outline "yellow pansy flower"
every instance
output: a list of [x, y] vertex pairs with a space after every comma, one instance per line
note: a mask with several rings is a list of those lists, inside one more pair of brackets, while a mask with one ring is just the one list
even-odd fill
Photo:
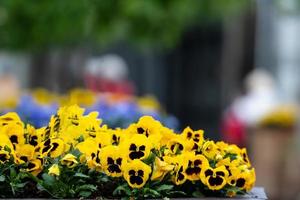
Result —
[[138, 123], [134, 124], [132, 124], [129, 128], [128, 126], [128, 131], [132, 134], [142, 134], [148, 137], [152, 135], [160, 135], [160, 130], [162, 127], [161, 123], [150, 116], [144, 116], [139, 119]]
[[189, 147], [191, 144], [191, 142], [187, 141], [180, 135], [174, 134], [174, 136], [168, 141], [166, 146], [167, 148], [166, 153], [172, 154], [175, 155], [180, 154], [186, 150], [190, 148]]
[[14, 147], [9, 138], [5, 133], [1, 132], [0, 133], [0, 150], [5, 148], [6, 145], [12, 152], [14, 149]]
[[53, 164], [48, 170], [48, 174], [52, 176], [59, 176], [60, 174], [60, 170], [58, 164]]
[[13, 112], [9, 112], [1, 116], [0, 117], [0, 127], [10, 125], [8, 124], [13, 124], [18, 125], [22, 127], [23, 127], [23, 123], [17, 113]]
[[27, 169], [26, 167], [25, 171], [29, 172], [35, 176], [37, 176], [42, 170], [43, 169], [42, 162], [40, 159], [33, 159], [35, 160], [31, 160], [28, 164]]
[[202, 170], [208, 166], [209, 166], [208, 160], [202, 155], [195, 155], [195, 154], [191, 152], [183, 154], [188, 161], [188, 163], [185, 171], [186, 177], [188, 180], [195, 181], [200, 179], [200, 174]]
[[14, 155], [14, 160], [16, 164], [22, 164], [32, 160], [34, 158], [35, 148], [32, 146], [28, 144], [25, 144], [21, 145], [16, 145], [16, 147], [15, 151], [13, 155]]
[[81, 134], [82, 134], [84, 138], [89, 137], [96, 137], [96, 136], [100, 131], [100, 125], [102, 122], [102, 120], [98, 119], [98, 112], [92, 112], [87, 115], [83, 116], [79, 121], [80, 127], [82, 130]]
[[40, 152], [42, 156], [50, 156], [51, 158], [55, 158], [63, 154], [67, 149], [66, 145], [62, 139], [57, 138], [55, 139], [48, 139], [44, 142], [42, 143], [40, 148]]
[[243, 148], [242, 150], [241, 148], [240, 155], [242, 158], [242, 159], [247, 166], [250, 167], [251, 165], [247, 152], [246, 148]]
[[111, 137], [111, 144], [114, 145], [119, 145], [122, 140], [123, 140], [123, 135], [124, 137], [123, 131], [119, 129], [114, 130], [108, 129], [107, 132]]
[[65, 155], [60, 161], [62, 165], [65, 165], [69, 168], [74, 168], [78, 163], [76, 156], [75, 156], [72, 154], [69, 153]]
[[200, 145], [204, 142], [204, 136], [203, 138], [204, 132], [205, 131], [201, 130], [193, 131], [190, 127], [186, 127], [183, 131], [182, 134], [187, 140], [191, 140], [196, 143]]
[[215, 157], [219, 151], [218, 152], [217, 147], [213, 141], [207, 141], [203, 144], [202, 149], [202, 151], [203, 155], [210, 159], [215, 159]]
[[0, 153], [0, 163], [2, 164], [6, 162], [10, 159], [10, 153], [1, 148]]
[[77, 126], [79, 125], [79, 121], [82, 117], [84, 112], [84, 109], [79, 107], [79, 106], [75, 104], [70, 106], [62, 107], [58, 110], [58, 115], [59, 115], [61, 119], [61, 123], [62, 129], [64, 129], [69, 126]]
[[146, 96], [135, 99], [137, 100], [137, 104], [144, 110], [153, 110], [157, 111], [160, 110], [160, 105], [158, 101], [154, 96], [148, 95]]
[[28, 136], [27, 134], [28, 139], [28, 143], [33, 146], [35, 147], [39, 146], [37, 145], [43, 142], [42, 141], [44, 140], [44, 129], [41, 128], [36, 130], [34, 127], [28, 124], [27, 123], [26, 129]]
[[101, 169], [100, 159], [99, 155], [100, 151], [99, 145], [96, 142], [95, 138], [87, 138], [86, 140], [82, 142], [77, 144], [76, 147], [82, 154], [80, 158], [80, 160], [83, 164], [83, 162], [87, 162], [87, 164], [90, 169], [94, 169], [99, 170]]
[[216, 167], [226, 166], [225, 167], [228, 172], [229, 177], [233, 174], [230, 172], [236, 168], [236, 166], [234, 162], [231, 162], [230, 158], [228, 156], [227, 158], [219, 160], [216, 164]]
[[229, 177], [227, 181], [229, 185], [231, 185], [237, 187], [242, 190], [248, 190], [252, 188], [255, 182], [255, 173], [254, 169], [248, 170], [250, 169], [236, 168], [233, 170], [232, 171], [232, 176]]
[[144, 135], [136, 134], [126, 140], [121, 146], [121, 148], [127, 156], [128, 161], [129, 160], [140, 159], [144, 159], [148, 157], [152, 148], [152, 145], [150, 140]]
[[202, 170], [200, 176], [200, 178], [203, 184], [205, 184], [211, 190], [219, 190], [223, 188], [226, 185], [228, 176], [228, 172], [225, 167], [225, 166], [218, 167], [214, 169], [208, 166], [208, 167]]
[[107, 175], [110, 176], [114, 177], [118, 177], [122, 176], [122, 166], [125, 161], [123, 153], [125, 152], [121, 152], [119, 147], [118, 146], [110, 145], [111, 146], [107, 146], [101, 149], [100, 156], [100, 161], [102, 168]]
[[53, 93], [45, 89], [41, 88], [36, 88], [38, 89], [33, 90], [31, 94], [32, 94], [32, 96], [37, 103], [43, 105], [48, 105], [52, 103], [56, 100], [56, 95]]
[[139, 188], [143, 187], [149, 178], [151, 171], [151, 167], [147, 165], [140, 160], [134, 160], [130, 162], [125, 164], [123, 170], [124, 168], [124, 179], [126, 180], [130, 187], [135, 188]]
[[62, 127], [61, 118], [57, 113], [56, 115], [52, 115], [49, 122], [47, 127], [45, 129], [45, 139], [51, 138], [55, 138], [60, 136], [60, 132], [62, 131]]
[[179, 155], [175, 156], [172, 156], [174, 157], [168, 156], [164, 156], [164, 160], [171, 165], [175, 166], [174, 167], [172, 172], [171, 173], [172, 176], [171, 177], [172, 181], [177, 185], [181, 185], [182, 184], [187, 180], [187, 177], [185, 172], [187, 168], [188, 161], [185, 157], [184, 155]]
[[225, 153], [236, 154], [240, 154], [241, 150], [238, 146], [234, 144], [231, 144], [229, 145], [224, 149]]
[[248, 193], [254, 186], [256, 181], [256, 176], [255, 169], [253, 168], [249, 169], [251, 170], [246, 171], [246, 172], [248, 176], [248, 177], [245, 188]]
[[159, 181], [163, 180], [163, 179], [167, 173], [171, 172], [174, 168], [174, 165], [172, 165], [164, 161], [157, 157], [155, 157], [155, 161], [153, 166], [153, 170], [151, 178], [151, 181]]
[[175, 134], [173, 130], [166, 127], [162, 127], [160, 130], [161, 136], [159, 143], [160, 143], [158, 147], [157, 145], [156, 148], [158, 148], [162, 146], [166, 146], [169, 141], [175, 136], [175, 138], [177, 134], [176, 133]]
[[13, 145], [24, 144], [25, 144], [25, 139], [23, 126], [22, 126], [18, 124], [9, 124], [7, 125], [1, 129], [1, 132], [5, 133], [8, 137]]
[[74, 88], [76, 89], [72, 89], [69, 94], [69, 98], [68, 100], [69, 104], [77, 104], [81, 106], [88, 107], [94, 105], [97, 99], [95, 93], [89, 90], [78, 88]]
[[100, 132], [102, 133], [98, 133], [95, 138], [93, 138], [98, 148], [100, 149], [106, 146], [111, 145], [111, 141], [112, 137], [108, 132], [102, 132], [104, 133]]

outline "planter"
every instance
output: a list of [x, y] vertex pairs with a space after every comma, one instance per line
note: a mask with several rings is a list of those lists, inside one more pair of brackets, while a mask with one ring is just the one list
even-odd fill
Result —
[[[250, 134], [251, 140], [250, 147], [252, 158], [252, 163], [256, 170], [256, 174], [257, 180], [256, 185], [264, 187], [268, 195], [272, 199], [278, 199], [285, 198], [287, 192], [284, 191], [286, 178], [286, 172], [288, 171], [285, 167], [287, 166], [287, 162], [288, 158], [291, 153], [289, 148], [292, 143], [292, 139], [294, 135], [294, 130], [290, 129], [261, 128], [253, 129]], [[288, 189], [292, 190], [293, 185], [289, 185]], [[295, 187], [298, 185], [296, 183]]]

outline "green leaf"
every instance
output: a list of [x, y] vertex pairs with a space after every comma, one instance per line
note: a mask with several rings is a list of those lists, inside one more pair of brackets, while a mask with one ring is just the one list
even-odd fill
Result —
[[193, 197], [202, 198], [205, 196], [199, 191], [194, 191], [192, 194]]
[[150, 188], [144, 188], [143, 191], [145, 197], [154, 197], [154, 198], [162, 196], [161, 195], [161, 194], [155, 190]]
[[6, 178], [4, 177], [6, 176], [2, 175], [0, 177], [0, 182], [4, 182]]
[[82, 173], [75, 173], [74, 177], [75, 175], [75, 177], [86, 178], [91, 178], [89, 176]]
[[5, 144], [4, 150], [10, 153], [11, 153], [11, 149], [6, 145]]
[[26, 187], [24, 186], [28, 183], [26, 182], [22, 183], [13, 184], [15, 185], [13, 186], [17, 188], [21, 188]]
[[154, 162], [156, 155], [154, 153], [150, 152], [149, 156], [144, 160], [145, 163], [149, 165], [150, 164]]
[[11, 167], [10, 170], [10, 178], [15, 178], [17, 175], [15, 168]]
[[90, 191], [96, 191], [97, 189], [97, 187], [91, 184], [84, 184], [86, 185], [82, 185], [76, 188], [77, 193], [79, 191], [87, 190]]
[[165, 185], [162, 185], [156, 188], [156, 190], [160, 192], [160, 191], [171, 190], [175, 187], [173, 185], [169, 185], [163, 184]]
[[168, 193], [166, 194], [172, 196], [176, 196], [181, 195], [182, 196], [186, 196], [186, 193], [182, 191], [170, 191], [165, 193]]
[[130, 188], [126, 187], [125, 187], [122, 185], [118, 186], [113, 192], [113, 196], [118, 196], [123, 194], [124, 193], [128, 196], [132, 195], [131, 194]]
[[48, 185], [53, 185], [56, 181], [54, 177], [49, 175], [45, 173], [42, 175], [42, 179], [43, 178], [45, 184]]
[[81, 191], [79, 194], [80, 197], [82, 197], [86, 198], [92, 195], [92, 192], [90, 191]]
[[100, 178], [100, 181], [106, 183], [104, 182], [109, 182], [110, 181], [108, 177], [106, 176], [104, 176]]

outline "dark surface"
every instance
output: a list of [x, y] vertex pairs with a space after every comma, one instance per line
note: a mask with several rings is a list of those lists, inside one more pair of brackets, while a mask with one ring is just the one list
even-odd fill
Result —
[[[249, 194], [241, 196], [240, 196], [233, 198], [216, 198], [212, 197], [206, 198], [187, 198], [190, 200], [202, 200], [206, 199], [213, 200], [227, 200], [231, 199], [236, 200], [266, 200], [268, 199], [264, 190], [264, 188], [260, 187], [254, 187], [250, 193], [249, 191]], [[176, 198], [176, 200], [184, 200], [182, 199]]]

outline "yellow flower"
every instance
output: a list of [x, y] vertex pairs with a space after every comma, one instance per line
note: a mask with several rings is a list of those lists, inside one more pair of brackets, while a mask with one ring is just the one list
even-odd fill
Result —
[[171, 173], [172, 176], [171, 177], [172, 181], [177, 185], [181, 185], [182, 184], [187, 180], [187, 176], [185, 172], [187, 168], [188, 161], [185, 157], [184, 155], [178, 155], [174, 157], [166, 156], [164, 156], [164, 160], [171, 165], [175, 166], [174, 167], [172, 172]]
[[236, 167], [234, 162], [231, 162], [230, 158], [228, 156], [227, 158], [219, 160], [216, 164], [216, 167], [219, 167], [224, 166], [228, 172], [229, 177], [232, 175], [231, 170], [234, 170]]
[[22, 125], [17, 124], [9, 124], [7, 125], [1, 129], [1, 132], [5, 133], [9, 138], [12, 144], [15, 145], [21, 144], [25, 144], [24, 130]]
[[191, 140], [196, 143], [200, 145], [204, 142], [204, 140], [203, 136], [204, 132], [203, 130], [193, 131], [190, 127], [186, 127], [183, 131], [182, 134], [187, 140]]
[[0, 116], [0, 126], [5, 126], [11, 124], [19, 125], [19, 126], [23, 127], [23, 123], [17, 113], [13, 112], [9, 112], [4, 115]]
[[87, 159], [93, 158], [92, 157], [93, 152], [95, 154], [98, 150], [99, 149], [96, 142], [95, 142], [94, 138], [88, 138], [82, 142], [77, 144], [76, 146], [76, 150], [77, 148], [81, 153], [85, 155]]
[[244, 149], [241, 149], [240, 154], [242, 158], [242, 159], [247, 166], [250, 167], [251, 165], [247, 152], [246, 148], [242, 148]]
[[75, 155], [68, 153], [70, 154], [65, 155], [61, 160], [62, 161], [60, 161], [62, 165], [65, 165], [69, 168], [74, 168], [78, 163], [76, 156], [73, 156]]
[[256, 181], [256, 177], [255, 170], [254, 168], [251, 169], [246, 171], [246, 172], [248, 176], [248, 177], [245, 188], [248, 193], [254, 186]]
[[222, 166], [214, 169], [208, 166], [208, 167], [202, 170], [200, 176], [201, 180], [203, 184], [207, 185], [210, 190], [219, 190], [223, 188], [226, 185], [228, 176], [228, 172], [225, 167], [226, 166]]
[[153, 118], [154, 117], [148, 116], [144, 116], [140, 118], [137, 124], [132, 124], [129, 128], [128, 126], [128, 131], [132, 134], [142, 134], [148, 137], [152, 135], [160, 135], [160, 130], [162, 127], [161, 123]]
[[124, 178], [128, 183], [130, 187], [135, 188], [139, 188], [143, 187], [149, 178], [151, 171], [151, 167], [147, 165], [140, 160], [134, 160], [130, 162], [125, 164], [124, 167]]
[[79, 88], [74, 88], [76, 89], [72, 89], [69, 94], [69, 103], [72, 104], [77, 104], [81, 106], [87, 107], [91, 106], [95, 103], [97, 99], [95, 94], [91, 91]]
[[58, 115], [59, 115], [61, 119], [61, 123], [62, 129], [64, 129], [69, 126], [77, 126], [79, 125], [79, 121], [82, 117], [84, 112], [84, 109], [79, 107], [80, 106], [74, 105], [69, 106], [61, 107], [58, 111]]
[[183, 135], [179, 135], [173, 134], [175, 135], [171, 138], [170, 139], [167, 144], [167, 148], [166, 153], [169, 154], [167, 153], [174, 155], [180, 154], [186, 150], [187, 150], [189, 145], [191, 145], [191, 143], [190, 142], [185, 140], [182, 136]]
[[35, 160], [31, 160], [28, 164], [27, 168], [25, 169], [26, 171], [31, 173], [32, 175], [37, 176], [42, 170], [42, 163], [40, 159], [33, 159]]
[[160, 144], [159, 146], [155, 146], [157, 147], [166, 146], [169, 141], [174, 137], [176, 137], [177, 133], [176, 135], [173, 130], [166, 127], [162, 127], [160, 131], [161, 133]]
[[227, 181], [229, 185], [231, 185], [237, 187], [242, 190], [245, 190], [250, 191], [254, 185], [256, 177], [255, 178], [255, 173], [254, 169], [248, 170], [250, 169], [242, 167], [238, 167], [233, 169], [232, 172], [232, 176], [229, 177]]
[[149, 95], [150, 96], [146, 96], [138, 98], [137, 97], [137, 102], [138, 104], [142, 109], [147, 111], [148, 110], [152, 111], [150, 110], [159, 111], [160, 109], [160, 105], [157, 99], [153, 96]]
[[60, 174], [60, 170], [58, 164], [53, 164], [48, 170], [48, 174], [52, 176], [59, 176]]
[[200, 179], [200, 174], [202, 170], [208, 166], [209, 166], [208, 160], [202, 155], [195, 155], [195, 154], [191, 152], [184, 154], [184, 155], [188, 161], [188, 163], [187, 167], [185, 171], [186, 176], [188, 180], [195, 181]]
[[41, 154], [41, 155], [46, 156], [50, 156], [51, 158], [55, 158], [63, 154], [67, 149], [65, 144], [63, 140], [58, 138], [56, 139], [48, 139], [44, 142], [42, 143], [40, 148]]
[[146, 158], [149, 156], [151, 148], [152, 148], [151, 141], [144, 135], [136, 134], [132, 137], [127, 139], [121, 146], [122, 150], [124, 150], [124, 153], [126, 153], [128, 160], [141, 159], [141, 160]]
[[226, 190], [226, 197], [227, 197], [231, 198], [236, 196], [236, 191], [232, 190], [228, 190], [227, 192]]
[[[98, 112], [92, 112], [87, 115], [82, 117], [79, 121], [80, 127], [83, 131], [80, 133], [82, 134], [84, 138], [89, 137], [96, 137], [96, 136], [101, 130], [100, 125], [102, 122], [102, 120], [98, 119], [97, 120], [98, 114]], [[78, 128], [77, 126], [76, 128]]]
[[2, 132], [2, 134], [0, 131], [0, 151], [2, 148], [2, 151], [5, 147], [6, 145], [12, 152], [14, 149], [14, 147], [9, 138], [6, 134]]
[[37, 88], [39, 89], [36, 89], [32, 91], [32, 95], [35, 101], [39, 104], [44, 105], [48, 105], [54, 102], [56, 97], [54, 93], [52, 93], [49, 91], [42, 88]]
[[153, 170], [151, 178], [151, 181], [162, 181], [166, 174], [170, 172], [174, 169], [174, 165], [170, 165], [170, 164], [164, 161], [157, 157], [155, 157], [155, 161], [154, 163]]
[[91, 169], [95, 169], [99, 171], [101, 168], [100, 160], [99, 155], [101, 149], [100, 149], [98, 144], [96, 142], [95, 138], [87, 138], [86, 140], [82, 142], [77, 144], [76, 147], [82, 154], [80, 158], [80, 160], [83, 164], [83, 162], [87, 162], [88, 167]]
[[16, 164], [22, 164], [32, 160], [34, 158], [35, 148], [32, 146], [28, 144], [25, 144], [21, 145], [16, 145], [16, 148], [14, 154], [14, 160]]
[[112, 139], [111, 135], [107, 132], [102, 132], [104, 133], [100, 132], [102, 133], [98, 133], [95, 138], [93, 138], [95, 142], [97, 147], [100, 149], [106, 146], [111, 145], [111, 139]]
[[114, 177], [118, 177], [122, 176], [122, 166], [124, 162], [124, 158], [123, 153], [125, 152], [121, 152], [119, 147], [117, 146], [109, 145], [111, 146], [107, 146], [101, 149], [100, 154], [100, 161], [102, 168], [107, 175], [110, 176]]
[[0, 163], [2, 164], [6, 162], [10, 159], [10, 155], [9, 152], [8, 152], [3, 149], [1, 149], [0, 152]]
[[234, 154], [238, 154], [242, 151], [241, 150], [237, 145], [231, 144], [229, 145], [225, 148], [224, 149], [225, 154], [226, 153]]
[[61, 117], [58, 115], [54, 115], [52, 116], [51, 117], [48, 125], [45, 129], [45, 139], [52, 138], [60, 137], [59, 136], [60, 131], [62, 131], [61, 128], [62, 130]]
[[122, 141], [125, 139], [123, 130], [119, 129], [114, 130], [108, 129], [107, 128], [107, 133], [109, 134], [111, 138], [110, 141], [111, 141], [110, 144], [118, 146], [121, 142]]
[[219, 151], [218, 152], [217, 147], [213, 141], [206, 141], [203, 145], [202, 150], [203, 156], [204, 154], [207, 158], [211, 159], [214, 159], [217, 154]]
[[37, 130], [32, 126], [28, 124], [27, 123], [26, 129], [28, 136], [28, 143], [33, 146], [36, 147], [38, 146], [38, 144], [42, 143], [42, 142], [44, 138], [44, 130], [42, 129], [37, 129]]

